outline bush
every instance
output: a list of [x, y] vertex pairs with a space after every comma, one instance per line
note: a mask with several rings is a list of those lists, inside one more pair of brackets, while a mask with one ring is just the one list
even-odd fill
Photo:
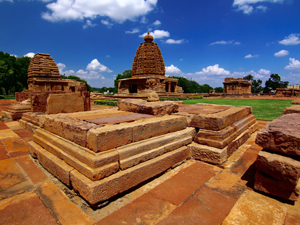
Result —
[[117, 101], [120, 99], [110, 99], [108, 100], [96, 100], [95, 99], [94, 104], [101, 105], [116, 106], [117, 106]]
[[203, 99], [203, 96], [190, 96], [192, 97], [188, 97], [188, 99]]
[[4, 96], [0, 95], [0, 99], [4, 99]]

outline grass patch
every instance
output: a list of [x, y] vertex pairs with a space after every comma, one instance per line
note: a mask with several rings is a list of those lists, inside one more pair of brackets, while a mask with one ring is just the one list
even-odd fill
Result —
[[11, 95], [5, 96], [7, 95], [0, 95], [0, 100], [3, 99], [15, 99], [15, 96], [13, 95], [9, 96]]
[[294, 100], [283, 100], [263, 99], [202, 99], [198, 100], [185, 100], [184, 103], [187, 104], [205, 103], [221, 105], [243, 106], [252, 106], [253, 110], [253, 114], [254, 114], [257, 120], [264, 120], [271, 121], [275, 118], [281, 116], [285, 108], [291, 106], [291, 102]]

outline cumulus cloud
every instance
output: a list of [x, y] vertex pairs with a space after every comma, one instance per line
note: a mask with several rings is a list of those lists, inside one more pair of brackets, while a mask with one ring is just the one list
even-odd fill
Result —
[[148, 23], [148, 21], [144, 15], [141, 19], [140, 23], [144, 24]]
[[279, 57], [283, 57], [288, 55], [289, 53], [290, 52], [286, 50], [282, 50], [274, 54], [274, 56]]
[[101, 20], [101, 23], [105, 25], [110, 28], [113, 24], [114, 23], [111, 23], [107, 20]]
[[179, 40], [169, 39], [168, 40], [167, 39], [165, 43], [170, 44], [179, 44], [184, 43], [185, 40], [183, 39]]
[[66, 67], [66, 65], [62, 63], [58, 63], [57, 66], [59, 70], [60, 74], [63, 74], [63, 71]]
[[252, 58], [259, 57], [259, 55], [255, 55], [249, 54], [244, 57], [245, 58]]
[[0, 2], [7, 1], [13, 3], [15, 1], [11, 0], [0, 0]]
[[198, 72], [197, 72], [194, 74], [201, 75], [227, 75], [225, 76], [230, 75], [230, 71], [223, 69], [225, 68], [221, 68], [220, 69], [219, 64], [215, 64], [214, 66], [208, 66], [207, 68], [203, 68], [202, 71]]
[[240, 42], [235, 42], [234, 40], [228, 41], [220, 40], [222, 41], [217, 41], [210, 44], [211, 45], [215, 45], [219, 44], [223, 45], [230, 44], [240, 45]]
[[157, 0], [118, 0], [120, 1], [112, 0], [99, 1], [83, 0], [55, 0], [57, 1], [47, 4], [46, 6], [49, 11], [42, 13], [42, 18], [49, 21], [54, 22], [59, 21], [82, 20], [85, 18], [91, 19], [95, 19], [97, 17], [107, 17], [119, 23], [123, 23], [124, 21], [129, 20], [133, 21], [137, 18], [145, 15], [151, 11], [156, 7]]
[[241, 11], [245, 14], [249, 14], [248, 15], [254, 12], [255, 10], [258, 11], [266, 12], [267, 8], [267, 7], [262, 5], [254, 6], [252, 6], [258, 3], [268, 2], [271, 3], [282, 3], [287, 0], [234, 0], [233, 5], [235, 7], [237, 7], [236, 11]]
[[86, 70], [94, 71], [107, 72], [114, 72], [112, 71], [107, 67], [103, 65], [96, 59], [93, 60], [87, 65]]
[[300, 61], [295, 59], [296, 58], [289, 58], [289, 65], [288, 65], [284, 68], [287, 70], [293, 70], [300, 71]]
[[175, 74], [182, 73], [180, 69], [172, 64], [170, 65], [172, 66], [169, 66], [165, 67], [165, 68], [166, 73], [170, 73], [173, 74], [171, 73]]
[[132, 29], [131, 31], [127, 31], [124, 33], [135, 34], [133, 33], [138, 33], [141, 31], [137, 28]]
[[91, 20], [87, 20], [86, 22], [87, 23], [83, 25], [83, 29], [85, 29], [89, 27], [93, 27], [97, 25], [98, 24], [93, 24]]
[[278, 42], [281, 44], [284, 45], [296, 45], [300, 44], [300, 40], [299, 38], [300, 34], [292, 34], [286, 37], [282, 40]]
[[[154, 32], [150, 32], [150, 36], [151, 34], [154, 38], [158, 39], [166, 37], [169, 37], [170, 35], [171, 34], [167, 31], [161, 30], [155, 30]], [[146, 33], [143, 34], [138, 36], [141, 37], [143, 37], [148, 34]]]
[[161, 25], [161, 22], [158, 20], [157, 20], [152, 24], [156, 26]]
[[32, 58], [34, 57], [35, 53], [31, 52], [28, 53], [23, 56], [26, 56]]
[[259, 74], [264, 75], [268, 75], [272, 72], [270, 70], [262, 69], [261, 68], [258, 72]]

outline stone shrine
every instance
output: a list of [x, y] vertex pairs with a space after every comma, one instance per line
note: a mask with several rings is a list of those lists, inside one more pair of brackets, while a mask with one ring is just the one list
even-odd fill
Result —
[[251, 87], [252, 83], [250, 81], [244, 80], [241, 78], [236, 78], [228, 77], [230, 78], [225, 78], [225, 81], [223, 82], [224, 86], [224, 91], [223, 93], [227, 95], [250, 95], [251, 93]]
[[134, 59], [132, 67], [132, 78], [122, 79], [120, 80], [118, 88], [118, 94], [126, 94], [145, 95], [151, 90], [157, 92], [158, 94], [175, 93], [183, 93], [182, 87], [177, 87], [178, 79], [170, 78], [165, 77], [165, 66], [163, 58], [160, 50], [157, 44], [153, 42], [153, 37], [148, 33], [144, 38], [145, 42], [140, 44], [139, 48], [137, 50]]

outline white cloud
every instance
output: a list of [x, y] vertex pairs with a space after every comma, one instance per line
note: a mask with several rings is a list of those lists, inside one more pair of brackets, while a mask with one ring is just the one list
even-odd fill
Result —
[[296, 58], [289, 58], [290, 63], [284, 68], [287, 70], [299, 70], [300, 72], [300, 61], [295, 59]]
[[107, 20], [101, 20], [101, 23], [105, 25], [110, 28], [113, 24], [114, 23], [111, 23]]
[[279, 41], [280, 44], [285, 45], [296, 45], [300, 44], [300, 40], [299, 38], [300, 34], [291, 34], [281, 41]]
[[176, 73], [174, 74], [182, 73], [180, 69], [177, 67], [171, 64], [171, 66], [169, 66], [165, 67], [166, 73]]
[[97, 17], [108, 17], [113, 20], [119, 23], [123, 23], [124, 21], [129, 20], [133, 21], [137, 18], [141, 16], [145, 15], [151, 11], [156, 7], [157, 0], [107, 0], [103, 1], [79, 0], [55, 0], [57, 1], [47, 4], [46, 6], [49, 11], [42, 13], [42, 18], [49, 21], [54, 22], [59, 21], [82, 20], [85, 18], [94, 19]]
[[184, 39], [179, 40], [169, 39], [168, 40], [167, 39], [165, 43], [170, 44], [180, 44], [184, 42]]
[[240, 42], [235, 42], [234, 40], [228, 41], [220, 40], [222, 41], [217, 41], [210, 44], [211, 45], [215, 45], [219, 44], [223, 45], [230, 44], [240, 45]]
[[290, 52], [286, 50], [282, 50], [274, 54], [274, 56], [279, 57], [287, 56], [289, 53]]
[[106, 55], [105, 57], [110, 58], [110, 55]]
[[259, 55], [253, 55], [249, 54], [244, 57], [245, 58], [252, 58], [259, 57]]
[[258, 72], [259, 74], [264, 75], [268, 75], [272, 72], [270, 70], [262, 69], [261, 68]]
[[66, 67], [66, 65], [62, 63], [58, 63], [57, 66], [59, 70], [60, 74], [63, 74], [63, 71]]
[[148, 23], [148, 21], [144, 15], [141, 19], [140, 23], [144, 24]]
[[242, 5], [238, 5], [238, 7], [237, 11], [243, 11], [244, 14], [248, 14], [248, 15], [252, 13], [254, 9], [254, 7], [246, 4]]
[[198, 72], [197, 72], [194, 74], [201, 75], [226, 75], [226, 76], [230, 75], [230, 71], [226, 70], [223, 68], [219, 68], [219, 64], [215, 64], [214, 66], [208, 66], [207, 68], [203, 68], [202, 71]]
[[261, 5], [254, 7], [256, 6], [251, 6], [259, 3], [265, 2], [274, 3], [282, 3], [287, 0], [234, 0], [233, 5], [235, 7], [237, 7], [236, 11], [243, 11], [244, 14], [248, 14], [248, 15], [255, 11], [254, 10], [255, 8], [257, 12], [258, 11], [266, 12], [267, 8], [266, 6]]
[[260, 11], [266, 12], [267, 8], [268, 7], [260, 5], [255, 8], [258, 10], [262, 10]]
[[156, 26], [161, 25], [161, 22], [158, 20], [157, 20], [152, 24]]
[[0, 2], [6, 1], [14, 3], [13, 2], [15, 1], [11, 0], [0, 0]]
[[94, 71], [107, 72], [112, 72], [109, 68], [103, 65], [96, 59], [93, 60], [87, 65], [86, 70]]
[[97, 25], [98, 24], [93, 24], [91, 20], [87, 20], [85, 25], [83, 25], [83, 29], [85, 29], [89, 27], [93, 27]]
[[132, 29], [132, 31], [127, 31], [124, 33], [135, 34], [133, 33], [138, 33], [141, 31], [137, 28], [133, 28], [135, 29]]
[[[154, 38], [161, 39], [159, 38], [169, 37], [170, 35], [171, 34], [167, 31], [161, 30], [155, 30], [154, 32], [150, 32], [150, 36], [151, 34]], [[143, 37], [148, 34], [146, 33], [143, 34], [138, 36], [141, 37]]]
[[26, 56], [32, 58], [34, 57], [35, 53], [31, 52], [28, 53], [23, 56]]

